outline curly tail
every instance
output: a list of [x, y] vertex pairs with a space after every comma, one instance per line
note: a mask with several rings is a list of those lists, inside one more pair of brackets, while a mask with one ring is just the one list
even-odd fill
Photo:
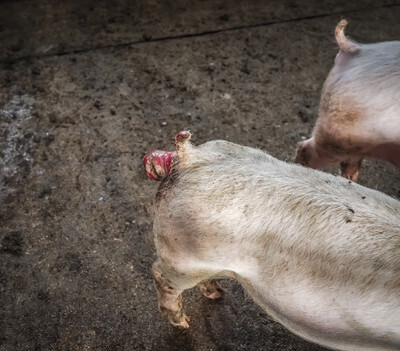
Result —
[[174, 141], [175, 145], [175, 149], [178, 155], [179, 159], [181, 159], [184, 155], [192, 146], [192, 144], [188, 141], [191, 139], [191, 135], [190, 131], [180, 131], [175, 137]]
[[359, 44], [350, 40], [345, 36], [344, 31], [345, 27], [346, 27], [348, 22], [344, 19], [340, 21], [336, 27], [335, 32], [335, 36], [338, 46], [339, 44], [340, 51], [347, 53], [354, 53], [358, 52], [361, 48]]

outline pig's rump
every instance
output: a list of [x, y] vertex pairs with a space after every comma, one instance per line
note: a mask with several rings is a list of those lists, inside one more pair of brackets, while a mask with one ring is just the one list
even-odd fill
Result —
[[298, 335], [324, 345], [347, 350], [388, 350], [400, 348], [400, 207], [399, 202], [383, 194], [356, 184], [345, 179], [280, 161], [261, 151], [222, 141], [212, 141], [196, 147], [190, 145], [160, 187], [157, 196], [154, 227], [158, 257], [183, 274], [210, 277], [228, 275], [239, 280], [252, 297], [272, 316]]

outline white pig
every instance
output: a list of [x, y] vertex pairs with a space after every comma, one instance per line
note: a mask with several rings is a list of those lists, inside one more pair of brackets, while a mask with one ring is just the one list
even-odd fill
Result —
[[318, 118], [311, 138], [301, 143], [297, 151], [295, 161], [304, 165], [317, 169], [325, 168], [335, 163], [340, 163], [342, 175], [351, 180], [357, 181], [363, 157], [382, 158], [400, 167], [400, 42], [396, 41], [368, 44], [360, 44], [350, 40], [343, 34], [347, 22], [343, 19], [336, 27], [335, 35], [339, 48], [335, 63], [324, 84], [322, 91]]
[[168, 153], [171, 164], [166, 165], [162, 150], [146, 155], [144, 162], [151, 179], [162, 179], [156, 198], [154, 224], [155, 242], [158, 258], [153, 267], [159, 307], [174, 326], [187, 328], [189, 319], [183, 311], [181, 292], [198, 285], [208, 298], [218, 298], [223, 290], [214, 278], [223, 276], [237, 279], [252, 298], [272, 317], [294, 333], [312, 342], [338, 350], [400, 350], [400, 202], [384, 194], [342, 178], [301, 166], [280, 161], [259, 150], [220, 140], [211, 141], [196, 147], [189, 142], [190, 132], [180, 132], [175, 139], [176, 152]]

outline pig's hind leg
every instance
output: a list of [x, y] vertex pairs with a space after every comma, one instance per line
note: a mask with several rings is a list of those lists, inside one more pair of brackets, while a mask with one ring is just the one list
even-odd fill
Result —
[[200, 271], [192, 270], [187, 266], [184, 272], [165, 263], [160, 257], [153, 265], [153, 275], [158, 297], [158, 304], [160, 312], [167, 317], [173, 326], [184, 328], [189, 328], [189, 318], [184, 312], [182, 304], [182, 292], [197, 285], [206, 297], [213, 299], [221, 297], [223, 290], [217, 281], [210, 278], [214, 275], [205, 271]]
[[158, 306], [160, 311], [163, 315], [167, 316], [172, 325], [183, 328], [188, 328], [189, 326], [188, 322], [189, 318], [182, 309], [182, 298], [181, 293], [186, 289], [181, 287], [180, 280], [183, 278], [178, 276], [180, 275], [172, 269], [165, 269], [165, 264], [159, 259], [153, 264], [152, 271], [158, 298]]
[[210, 299], [216, 299], [220, 298], [223, 294], [224, 290], [217, 280], [213, 279], [205, 281], [204, 281], [200, 283], [197, 285], [203, 294], [205, 296]]

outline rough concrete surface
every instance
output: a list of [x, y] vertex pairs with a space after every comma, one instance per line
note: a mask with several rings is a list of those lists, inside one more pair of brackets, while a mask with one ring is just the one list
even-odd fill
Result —
[[[195, 144], [218, 138], [263, 149], [282, 160], [292, 160], [297, 142], [309, 136], [316, 119], [320, 90], [337, 50], [333, 37], [334, 26], [342, 18], [349, 19], [347, 34], [362, 43], [400, 39], [400, 1], [241, 1], [237, 0], [173, 1], [100, 1], [2, 0], [0, 4], [0, 325], [0, 350], [304, 350], [324, 350], [300, 339], [269, 318], [234, 281], [224, 280], [225, 296], [219, 301], [209, 301], [194, 289], [184, 293], [184, 305], [191, 318], [191, 327], [184, 331], [175, 329], [159, 314], [151, 274], [151, 265], [155, 258], [152, 236], [152, 202], [158, 184], [146, 178], [142, 163], [144, 154], [154, 149], [172, 149], [172, 137], [180, 130], [191, 129]], [[365, 162], [359, 182], [399, 198], [400, 194], [400, 172], [388, 163], [372, 160]]]

